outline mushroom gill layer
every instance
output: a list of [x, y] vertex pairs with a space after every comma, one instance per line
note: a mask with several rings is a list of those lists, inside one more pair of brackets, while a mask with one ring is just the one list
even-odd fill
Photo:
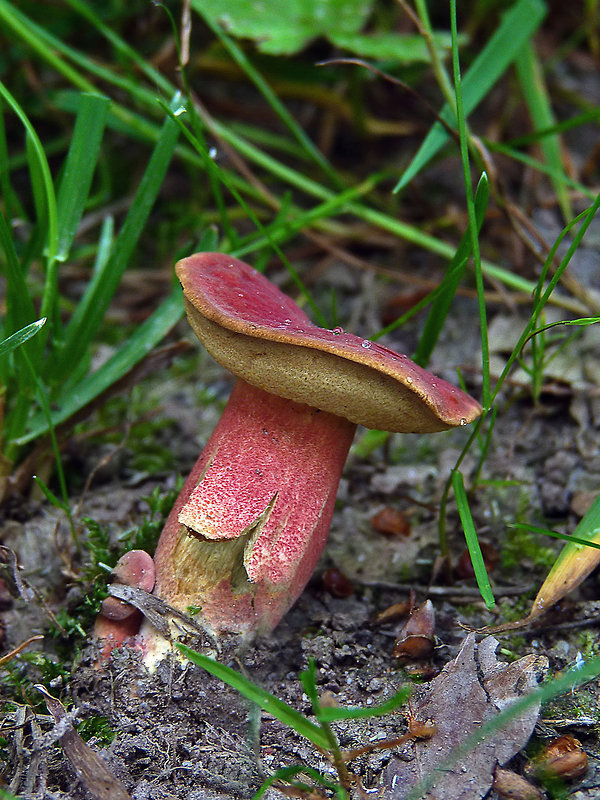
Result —
[[441, 431], [473, 420], [480, 412], [480, 405], [470, 398], [471, 403], [465, 403], [467, 395], [438, 378], [439, 384], [444, 384], [443, 405], [440, 397], [426, 392], [422, 384], [406, 379], [408, 385], [385, 373], [364, 364], [309, 347], [265, 340], [226, 329], [203, 316], [186, 300], [187, 314], [195, 333], [213, 358], [239, 378], [270, 393], [323, 410], [369, 428], [398, 432], [424, 433]]

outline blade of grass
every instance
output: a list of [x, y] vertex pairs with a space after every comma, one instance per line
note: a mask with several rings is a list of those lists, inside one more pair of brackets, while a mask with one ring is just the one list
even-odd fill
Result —
[[476, 579], [482, 597], [488, 610], [495, 608], [495, 601], [473, 521], [466, 493], [462, 473], [458, 470], [452, 470], [452, 484], [459, 514]]
[[[88, 58], [69, 47], [33, 23], [4, 0], [0, 0], [0, 18], [7, 22], [35, 51], [42, 59], [49, 61], [49, 53], [61, 52], [77, 62], [78, 70], [67, 69], [61, 58], [54, 57], [50, 64], [76, 86], [86, 91], [95, 92], [95, 87], [81, 76], [81, 71], [86, 70], [110, 84], [118, 86], [129, 92], [140, 103], [149, 107], [155, 105], [156, 95], [132, 82], [125, 82]], [[228, 127], [213, 119], [210, 128], [252, 162], [284, 181], [314, 197], [324, 200], [333, 199], [336, 195], [317, 182], [275, 160]], [[349, 203], [346, 211], [371, 224], [448, 259], [453, 257], [456, 248], [392, 216], [358, 203]], [[113, 103], [113, 113], [109, 115], [109, 124], [123, 126], [129, 134], [155, 141], [157, 134], [156, 126], [117, 103]], [[484, 261], [481, 266], [489, 276], [500, 281], [510, 288], [529, 294], [534, 289], [534, 284], [494, 264]], [[187, 148], [178, 148], [178, 154], [189, 163], [197, 164], [202, 162]], [[553, 302], [573, 311], [573, 304], [566, 298], [555, 296]], [[236, 175], [231, 180], [252, 193], [252, 189]], [[164, 91], [165, 77], [156, 74], [157, 85]], [[537, 10], [546, 8], [539, 0], [528, 0]], [[152, 69], [145, 61], [139, 65], [146, 74]], [[113, 34], [111, 40], [119, 42], [119, 47], [127, 46]], [[174, 87], [167, 82], [168, 90], [173, 91]]]
[[[177, 285], [167, 298], [145, 322], [141, 324], [123, 347], [97, 370], [82, 381], [75, 391], [71, 390], [58, 396], [55, 403], [57, 407], [50, 415], [51, 424], [55, 427], [67, 420], [125, 375], [129, 370], [143, 359], [146, 354], [155, 347], [183, 315], [183, 305], [181, 291]], [[48, 432], [49, 425], [42, 415], [38, 414], [30, 422], [28, 432], [13, 443], [20, 446]]]
[[294, 281], [310, 306], [319, 324], [325, 326], [326, 320], [294, 268], [276, 243], [268, 234], [260, 221], [252, 209], [244, 200], [237, 190], [228, 179], [226, 175], [222, 174], [219, 166], [215, 164], [206, 149], [205, 142], [197, 138], [193, 132], [188, 129], [182, 120], [173, 115], [172, 119], [180, 127], [183, 134], [194, 147], [203, 160], [206, 168], [211, 174], [219, 177], [245, 211], [258, 230], [262, 232], [268, 242], [280, 258]]
[[[276, 161], [214, 119], [212, 125], [216, 133], [251, 161], [275, 175], [283, 181], [313, 196], [325, 201], [335, 199], [336, 194], [327, 188], [289, 167]], [[387, 231], [405, 240], [448, 259], [454, 258], [455, 247], [422, 231], [418, 228], [380, 211], [351, 200], [346, 206], [345, 211], [377, 227]], [[483, 260], [482, 267], [487, 274], [513, 289], [530, 294], [534, 288], [535, 284], [492, 263]]]
[[[454, 256], [449, 265], [439, 291], [433, 301], [413, 358], [415, 362], [424, 367], [427, 365], [445, 322], [454, 296], [464, 273], [467, 262], [472, 252], [472, 233], [470, 227], [462, 237]], [[477, 232], [480, 231], [487, 208], [489, 193], [489, 184], [487, 175], [483, 172], [476, 190], [474, 205]]]
[[49, 230], [49, 208], [46, 194], [45, 175], [38, 156], [37, 143], [32, 138], [29, 132], [26, 133], [26, 158], [35, 213], [35, 220], [36, 236], [42, 241], [47, 241]]
[[456, 109], [460, 150], [468, 215], [469, 229], [473, 257], [479, 315], [482, 367], [482, 405], [484, 409], [490, 408], [491, 387], [489, 357], [489, 347], [487, 323], [487, 315], [478, 235], [479, 233], [473, 196], [469, 156], [469, 143], [466, 125], [466, 118], [463, 93], [463, 84], [461, 76], [458, 47], [458, 36], [456, 12], [456, 0], [450, 1], [451, 18], [452, 56], [455, 94], [456, 98]]
[[516, 150], [514, 146], [509, 145], [484, 139], [485, 146], [492, 152], [497, 152], [505, 155], [537, 171], [549, 176], [553, 182], [559, 183], [579, 193], [583, 196], [593, 201], [595, 195], [594, 191], [580, 182], [565, 174], [563, 169], [557, 170], [553, 167], [527, 154]]
[[[555, 241], [544, 264], [543, 268], [534, 292], [534, 305], [531, 316], [511, 354], [495, 385], [491, 401], [495, 399], [514, 364], [518, 359], [525, 343], [537, 325], [537, 321], [543, 309], [550, 299], [563, 271], [565, 270], [580, 244], [600, 207], [600, 194], [598, 194], [593, 205], [586, 209], [565, 226]], [[545, 287], [545, 277], [561, 243], [570, 232], [580, 221], [581, 224], [579, 228], [549, 283]]]
[[68, 374], [73, 363], [77, 363], [85, 352], [101, 323], [125, 270], [128, 266], [140, 236], [147, 222], [151, 209], [162, 186], [167, 169], [173, 155], [179, 134], [179, 128], [172, 119], [166, 118], [161, 135], [155, 147], [117, 239], [111, 256], [103, 269], [96, 272], [84, 296], [78, 305], [68, 324], [65, 334], [65, 344], [56, 368], [61, 375]]
[[319, 721], [326, 722], [332, 722], [338, 720], [367, 718], [386, 715], [394, 711], [401, 706], [405, 705], [413, 691], [412, 687], [408, 686], [403, 688], [387, 701], [375, 706], [351, 708], [325, 707], [320, 708], [318, 716]]
[[[523, 94], [535, 130], [552, 127], [555, 123], [555, 119], [544, 79], [542, 67], [531, 43], [527, 42], [518, 53], [516, 60], [517, 73]], [[560, 140], [557, 135], [549, 135], [542, 139], [540, 143], [545, 160], [552, 171], [551, 179], [559, 206], [566, 223], [573, 217], [572, 207], [569, 199], [565, 174], [561, 155]]]
[[[54, 427], [51, 420], [50, 408], [46, 390], [35, 369], [32, 362], [27, 353], [23, 351], [22, 355], [29, 369], [37, 391], [39, 403], [45, 418], [53, 452], [58, 481], [63, 501], [57, 499], [58, 506], [64, 510], [68, 520], [73, 542], [79, 554], [80, 546], [69, 503], [69, 497], [57, 439]], [[45, 495], [54, 503], [53, 496], [49, 489], [50, 494]], [[40, 486], [44, 485], [42, 481], [38, 481]]]
[[69, 505], [62, 500], [47, 486], [43, 480], [36, 475], [32, 475], [33, 479], [38, 486], [49, 503], [55, 507], [60, 509], [65, 512], [71, 511]]
[[108, 215], [103, 221], [98, 243], [93, 269], [93, 274], [101, 273], [105, 268], [109, 260], [112, 251], [114, 236], [114, 216]]
[[191, 0], [191, 4], [194, 9], [203, 19], [206, 24], [219, 39], [235, 62], [253, 83], [273, 110], [306, 152], [333, 182], [339, 189], [342, 183], [338, 175], [325, 157], [319, 150], [296, 121], [246, 55], [233, 39], [227, 35], [219, 24], [213, 21], [200, 0]]
[[11, 229], [2, 212], [0, 212], [0, 244], [4, 251], [5, 257], [6, 293], [6, 310], [3, 328], [4, 335], [13, 333], [32, 321], [35, 317], [35, 311], [28, 287], [19, 262]]
[[36, 335], [46, 322], [46, 318], [42, 318], [27, 326], [0, 342], [0, 358], [4, 357], [14, 350], [19, 347], [31, 338]]
[[323, 730], [293, 708], [268, 692], [255, 685], [238, 672], [182, 644], [177, 643], [176, 647], [191, 661], [234, 688], [247, 699], [256, 704], [285, 724], [310, 741], [317, 747], [323, 750], [329, 750], [329, 741]]
[[0, 101], [0, 195], [3, 199], [4, 210], [9, 219], [17, 217], [23, 219], [27, 218], [23, 207], [18, 197], [11, 184], [10, 175], [12, 165], [9, 158], [4, 119], [4, 104]]
[[[43, 196], [47, 221], [46, 276], [41, 307], [41, 316], [53, 319], [54, 313], [58, 306], [57, 269], [56, 257], [58, 238], [57, 209], [53, 183], [50, 170], [44, 149], [34, 128], [20, 105], [4, 85], [0, 82], [0, 95], [18, 117], [26, 131], [28, 152], [30, 156], [30, 163], [35, 165], [32, 177], [34, 184], [34, 194]], [[36, 201], [41, 204], [42, 200], [39, 196]]]
[[581, 538], [574, 534], [566, 534], [556, 531], [538, 526], [522, 523], [513, 523], [508, 527], [522, 529], [532, 533], [547, 536], [567, 542], [577, 547], [577, 551], [587, 547], [595, 549], [600, 549], [600, 541], [594, 541], [597, 536], [600, 540], [600, 526], [596, 529], [592, 529], [593, 538]]
[[546, 331], [559, 326], [573, 327], [586, 327], [600, 322], [600, 317], [587, 317], [585, 318], [580, 318], [572, 320], [559, 320], [545, 325], [531, 332], [523, 344], [523, 347], [532, 338]]
[[[463, 87], [465, 113], [468, 115], [488, 93], [517, 56], [520, 50], [538, 28], [547, 12], [547, 8], [543, 0], [519, 0], [505, 14], [500, 24], [482, 51], [477, 57], [465, 75]], [[439, 122], [434, 125], [397, 184], [394, 191], [398, 192], [407, 185], [424, 167], [448, 140], [448, 133]], [[453, 114], [450, 107], [447, 103], [440, 112], [442, 117], [449, 125], [454, 123]]]
[[110, 102], [108, 98], [100, 95], [82, 94], [71, 141], [57, 198], [58, 234], [57, 259], [64, 262], [68, 257], [73, 240], [87, 201], [97, 161], [104, 130], [106, 116]]
[[[530, 133], [506, 141], [504, 145], [510, 148], [515, 148], [524, 146], [538, 141], [548, 136], [564, 133], [575, 128], [591, 123], [600, 121], [600, 107], [592, 107], [581, 113], [553, 125], [548, 128], [542, 128]], [[489, 145], [493, 147], [494, 143], [489, 141]], [[485, 140], [486, 146], [489, 140]]]

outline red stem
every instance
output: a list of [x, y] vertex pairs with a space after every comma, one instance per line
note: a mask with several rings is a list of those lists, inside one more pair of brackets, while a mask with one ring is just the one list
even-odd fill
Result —
[[271, 630], [301, 593], [322, 553], [331, 521], [338, 484], [356, 426], [340, 417], [272, 395], [238, 380], [219, 423], [186, 482], [161, 535], [156, 552], [156, 594], [181, 611], [198, 605], [204, 622], [216, 631], [246, 632]]

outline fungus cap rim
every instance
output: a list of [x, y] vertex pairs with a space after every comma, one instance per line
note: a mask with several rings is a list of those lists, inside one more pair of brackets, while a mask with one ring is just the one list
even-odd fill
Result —
[[[315, 326], [296, 303], [256, 270], [238, 259], [221, 253], [200, 253], [177, 262], [176, 271], [183, 287], [188, 316], [197, 336], [214, 358], [238, 377], [269, 392], [343, 416], [345, 400], [351, 399], [357, 409], [348, 419], [372, 427], [403, 432], [428, 432], [468, 424], [481, 414], [481, 406], [466, 393], [418, 366], [407, 357], [379, 344], [336, 329], [332, 331]], [[332, 373], [325, 378], [332, 385], [325, 405], [311, 402], [306, 373], [312, 360], [322, 370]], [[384, 424], [377, 424], [377, 403], [382, 401], [371, 391], [374, 380], [391, 384], [386, 388]], [[398, 393], [398, 423], [390, 425], [390, 405], [393, 401], [394, 387]], [[409, 407], [413, 418], [409, 427], [405, 427], [402, 420]], [[304, 360], [309, 366], [299, 371], [294, 369], [295, 360]], [[365, 406], [367, 425], [360, 417], [360, 404]], [[240, 350], [240, 363], [235, 359], [235, 348]], [[417, 421], [422, 412], [423, 426]]]

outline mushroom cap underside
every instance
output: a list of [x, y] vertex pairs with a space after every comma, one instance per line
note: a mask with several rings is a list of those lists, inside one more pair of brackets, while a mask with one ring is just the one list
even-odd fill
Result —
[[239, 378], [268, 392], [336, 414], [366, 427], [398, 432], [433, 432], [472, 422], [481, 412], [481, 406], [470, 396], [415, 364], [407, 357], [379, 344], [337, 329], [332, 331], [315, 326], [297, 304], [257, 271], [238, 259], [221, 253], [199, 253], [177, 263], [176, 270], [183, 287], [188, 317], [197, 336], [212, 356]]

